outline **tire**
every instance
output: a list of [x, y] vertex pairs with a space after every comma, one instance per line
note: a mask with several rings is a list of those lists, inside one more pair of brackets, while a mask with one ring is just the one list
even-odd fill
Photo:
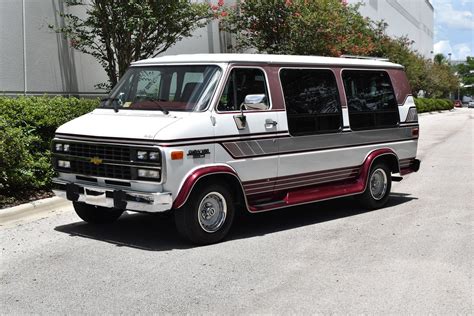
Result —
[[227, 234], [230, 229], [234, 219], [235, 213], [235, 208], [233, 196], [223, 184], [216, 183], [208, 185], [200, 185], [194, 189], [184, 206], [179, 209], [175, 210], [175, 223], [179, 234], [185, 239], [197, 245], [206, 245], [216, 243], [222, 240]]
[[78, 202], [73, 202], [74, 209], [79, 217], [84, 221], [89, 223], [98, 224], [104, 224], [111, 223], [115, 221], [122, 215], [123, 211], [118, 209], [104, 207], [92, 205], [87, 204]]
[[367, 185], [365, 190], [360, 197], [360, 201], [363, 207], [369, 209], [377, 209], [383, 207], [388, 201], [391, 188], [391, 171], [386, 164], [382, 163], [376, 163], [371, 169], [367, 181]]

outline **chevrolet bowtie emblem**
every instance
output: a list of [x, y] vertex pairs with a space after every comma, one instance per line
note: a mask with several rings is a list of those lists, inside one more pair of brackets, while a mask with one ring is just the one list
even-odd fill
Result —
[[94, 164], [95, 165], [100, 165], [102, 163], [102, 159], [98, 157], [92, 157], [90, 160], [90, 162]]

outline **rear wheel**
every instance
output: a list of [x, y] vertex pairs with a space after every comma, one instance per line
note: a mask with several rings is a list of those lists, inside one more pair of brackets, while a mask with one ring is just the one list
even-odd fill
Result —
[[178, 232], [184, 238], [193, 243], [201, 245], [211, 244], [221, 241], [227, 234], [233, 222], [235, 211], [234, 201], [231, 192], [221, 184], [212, 184], [210, 185], [201, 185], [194, 189], [185, 205], [182, 208], [175, 210], [175, 221]]
[[118, 219], [122, 215], [123, 211], [118, 209], [104, 207], [92, 205], [87, 204], [78, 202], [73, 202], [74, 209], [79, 217], [83, 220], [89, 223], [100, 224], [112, 223]]
[[371, 209], [375, 209], [383, 207], [388, 201], [391, 188], [391, 172], [387, 165], [383, 163], [376, 163], [371, 169], [368, 179], [366, 188], [360, 199], [362, 205], [366, 208]]

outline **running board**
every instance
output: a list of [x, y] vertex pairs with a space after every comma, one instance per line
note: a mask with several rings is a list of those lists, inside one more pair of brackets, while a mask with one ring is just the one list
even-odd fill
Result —
[[308, 187], [287, 192], [283, 199], [277, 200], [260, 204], [250, 205], [248, 209], [252, 212], [259, 212], [302, 204], [326, 200], [334, 198], [352, 195], [361, 193], [365, 190], [364, 179], [358, 179], [349, 181], [322, 185], [318, 185], [317, 187]]
[[403, 177], [399, 176], [393, 176], [391, 177], [392, 181], [397, 182], [399, 182], [403, 180]]

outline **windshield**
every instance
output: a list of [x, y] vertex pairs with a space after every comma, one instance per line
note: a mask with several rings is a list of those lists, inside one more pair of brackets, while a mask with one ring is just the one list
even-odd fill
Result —
[[159, 110], [165, 113], [169, 111], [201, 111], [206, 109], [219, 80], [221, 73], [220, 68], [216, 66], [204, 65], [189, 65], [185, 66], [165, 66], [131, 67], [123, 76], [117, 85], [111, 92], [108, 98], [101, 101], [101, 108], [111, 108], [116, 110]]

